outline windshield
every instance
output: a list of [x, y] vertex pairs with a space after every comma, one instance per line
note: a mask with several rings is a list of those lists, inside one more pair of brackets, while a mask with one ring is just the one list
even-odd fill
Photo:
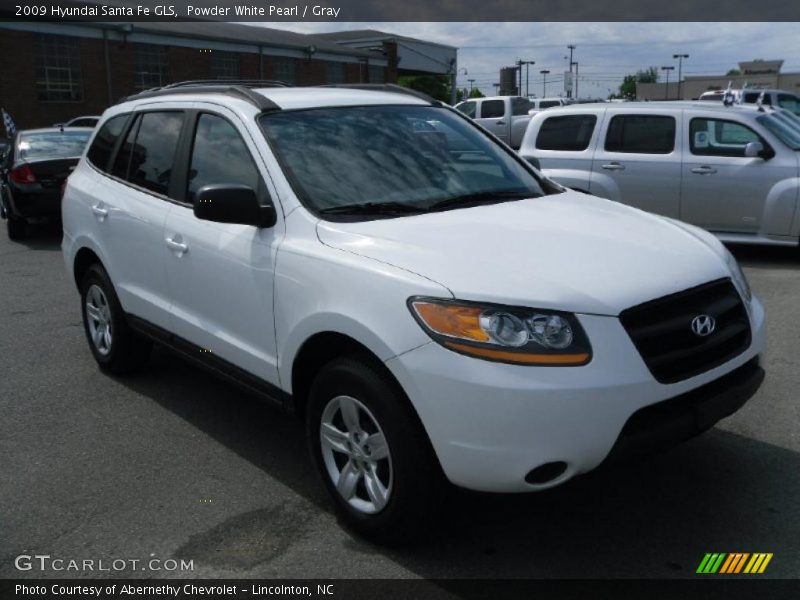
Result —
[[22, 159], [51, 159], [76, 157], [81, 155], [92, 133], [91, 131], [52, 131], [54, 132], [31, 133], [21, 134], [18, 145], [18, 157]]
[[545, 180], [541, 182], [498, 144], [461, 117], [446, 109], [427, 106], [374, 106], [342, 107], [268, 113], [261, 118], [261, 124], [296, 193], [308, 208], [321, 214], [364, 214], [380, 206], [382, 214], [396, 215], [458, 207], [458, 200], [475, 203], [535, 197], [562, 190]]
[[778, 138], [786, 145], [793, 150], [800, 150], [800, 118], [798, 118], [792, 113], [786, 110], [780, 110], [772, 112], [768, 115], [758, 116], [757, 121]]

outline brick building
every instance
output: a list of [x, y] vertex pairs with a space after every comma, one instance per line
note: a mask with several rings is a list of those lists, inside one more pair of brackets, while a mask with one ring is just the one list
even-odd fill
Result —
[[0, 22], [0, 56], [4, 57], [0, 78], [0, 106], [11, 115], [19, 129], [51, 125], [81, 115], [101, 114], [106, 107], [131, 93], [177, 81], [196, 79], [275, 79], [297, 85], [315, 85], [328, 83], [395, 82], [398, 74], [397, 43], [388, 40], [366, 49], [341, 44], [322, 36], [305, 35], [288, 31], [221, 22], [137, 23], [34, 23]]

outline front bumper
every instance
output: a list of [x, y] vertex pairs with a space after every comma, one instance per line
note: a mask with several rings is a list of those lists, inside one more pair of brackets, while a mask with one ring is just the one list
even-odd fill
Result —
[[[480, 491], [515, 492], [549, 488], [596, 467], [615, 449], [615, 454], [630, 454], [632, 448], [658, 444], [666, 434], [659, 428], [629, 426], [627, 433], [635, 429], [637, 443], [623, 440], [625, 424], [641, 422], [634, 415], [647, 406], [656, 425], [664, 416], [652, 406], [675, 398], [673, 404], [691, 408], [679, 420], [677, 439], [695, 434], [738, 409], [757, 389], [763, 375], [742, 383], [738, 377], [724, 377], [762, 355], [765, 345], [765, 317], [762, 305], [754, 298], [750, 308], [752, 339], [748, 349], [723, 365], [677, 383], [663, 384], [656, 382], [617, 317], [577, 315], [596, 352], [589, 364], [581, 367], [526, 367], [484, 361], [452, 352], [433, 342], [391, 359], [386, 363], [411, 399], [430, 438], [445, 474], [456, 485]], [[526, 483], [526, 474], [543, 464], [565, 462], [564, 472], [543, 484]]]

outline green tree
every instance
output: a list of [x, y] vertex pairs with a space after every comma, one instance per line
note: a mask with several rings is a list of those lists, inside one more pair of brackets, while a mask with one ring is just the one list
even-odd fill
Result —
[[726, 76], [739, 76], [742, 74], [740, 70], [735, 68], [729, 70], [726, 74]]
[[425, 76], [405, 76], [398, 78], [398, 84], [424, 93], [436, 99], [449, 104], [451, 99], [451, 88], [450, 77], [445, 75], [427, 75]]
[[657, 83], [659, 76], [659, 72], [657, 67], [651, 66], [646, 69], [637, 71], [636, 76], [636, 81], [640, 83]]
[[468, 94], [469, 99], [470, 98], [482, 98], [486, 96], [477, 88], [473, 88]]

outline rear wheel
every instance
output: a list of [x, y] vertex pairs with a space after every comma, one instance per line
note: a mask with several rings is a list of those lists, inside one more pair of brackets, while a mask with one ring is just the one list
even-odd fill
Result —
[[14, 216], [9, 213], [6, 221], [8, 237], [12, 240], [20, 240], [25, 238], [27, 234], [27, 224], [25, 220]]
[[108, 275], [100, 265], [95, 264], [89, 268], [83, 278], [81, 286], [81, 297], [84, 328], [93, 356], [102, 370], [116, 374], [130, 373], [141, 368], [148, 359], [152, 346], [151, 342], [135, 333], [128, 325], [123, 311]]
[[307, 432], [312, 458], [340, 516], [351, 527], [364, 536], [383, 543], [398, 543], [410, 541], [429, 529], [432, 520], [440, 509], [445, 489], [445, 481], [425, 431], [407, 399], [394, 381], [368, 358], [355, 355], [337, 359], [323, 368], [312, 383], [307, 421]]

